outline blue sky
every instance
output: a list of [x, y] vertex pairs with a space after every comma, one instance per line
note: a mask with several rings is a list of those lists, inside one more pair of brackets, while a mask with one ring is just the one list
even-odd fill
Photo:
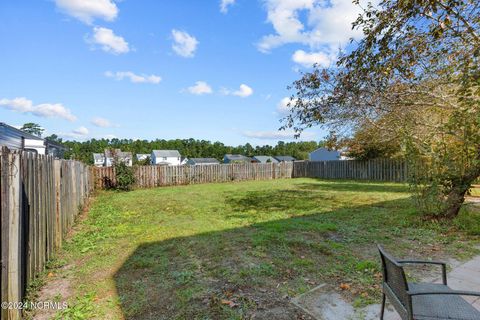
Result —
[[[106, 137], [153, 139], [193, 138], [221, 141], [227, 144], [274, 144], [279, 140], [292, 141], [292, 132], [277, 132], [284, 109], [281, 102], [292, 93], [285, 88], [314, 62], [327, 66], [331, 64], [338, 49], [346, 46], [349, 38], [359, 34], [350, 30], [350, 25], [360, 10], [348, 0], [185, 0], [169, 1], [147, 0], [31, 0], [27, 1], [3, 0], [0, 5], [0, 121], [13, 125], [35, 122], [46, 128], [48, 134], [55, 133], [65, 138], [81, 140]], [[304, 133], [302, 140], [321, 140], [326, 132], [316, 128]]]

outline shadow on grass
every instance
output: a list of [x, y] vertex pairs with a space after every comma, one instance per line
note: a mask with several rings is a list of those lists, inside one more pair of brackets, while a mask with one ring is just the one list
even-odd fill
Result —
[[[411, 212], [408, 208], [408, 200], [403, 199], [377, 203], [352, 210], [345, 208], [323, 213], [253, 224], [247, 227], [204, 233], [188, 237], [181, 237], [140, 245], [115, 274], [114, 280], [125, 319], [309, 319], [289, 302], [288, 298], [304, 292], [321, 283], [328, 282], [336, 285], [340, 282], [348, 282], [360, 292], [367, 292], [370, 297], [377, 297], [379, 288], [373, 287], [377, 281], [378, 268], [374, 243], [379, 242], [389, 245], [395, 241], [397, 250], [413, 245], [423, 241], [432, 241], [427, 237], [411, 237], [412, 233], [421, 235], [428, 234], [406, 224], [411, 218]], [[286, 202], [294, 202], [298, 209], [309, 209], [310, 205], [301, 203], [313, 201], [317, 205], [309, 191], [280, 191], [269, 191], [263, 196], [255, 192], [249, 192], [242, 198], [226, 199], [230, 205], [239, 207], [239, 211], [255, 208], [265, 210], [286, 208]], [[396, 239], [393, 235], [402, 236], [404, 239]]]
[[306, 190], [287, 190], [271, 190], [249, 191], [246, 194], [238, 196], [227, 196], [224, 202], [228, 205], [235, 208], [238, 212], [255, 211], [269, 211], [276, 210], [280, 211], [284, 210], [305, 211], [311, 210], [316, 208], [320, 205], [321, 197], [319, 194]]
[[310, 183], [298, 184], [297, 187], [304, 190], [332, 191], [353, 192], [370, 192], [377, 193], [381, 192], [392, 193], [404, 193], [409, 191], [407, 184], [393, 183], [385, 184], [381, 182], [376, 182], [344, 180], [333, 180], [331, 181], [323, 179], [311, 179], [317, 182], [315, 183]]

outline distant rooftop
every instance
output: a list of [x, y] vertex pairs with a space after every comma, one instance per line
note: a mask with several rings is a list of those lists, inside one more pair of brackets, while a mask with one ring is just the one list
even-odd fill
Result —
[[261, 155], [257, 156], [254, 156], [253, 159], [256, 160], [261, 163], [266, 163], [270, 162], [274, 163], [278, 163], [278, 160], [271, 156], [266, 156]]
[[218, 164], [220, 163], [217, 159], [213, 158], [189, 158], [190, 161], [196, 164]]
[[227, 154], [223, 157], [231, 161], [251, 161], [251, 158], [247, 157], [243, 155], [237, 154]]
[[156, 157], [181, 157], [181, 155], [178, 150], [153, 150], [152, 152], [155, 156]]
[[290, 156], [275, 156], [274, 158], [281, 162], [284, 161], [295, 161], [296, 159], [294, 157]]

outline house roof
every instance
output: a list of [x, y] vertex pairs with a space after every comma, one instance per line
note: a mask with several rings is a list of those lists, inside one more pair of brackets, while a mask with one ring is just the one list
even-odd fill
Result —
[[24, 138], [28, 139], [39, 140], [44, 140], [43, 138], [27, 133], [21, 130], [9, 125], [2, 122], [0, 122], [0, 126], [5, 128], [16, 132]]
[[277, 163], [278, 161], [278, 160], [271, 156], [266, 156], [260, 155], [258, 156], [254, 156], [253, 159], [254, 159], [261, 163], [266, 163], [270, 161], [270, 162]]
[[190, 158], [189, 161], [190, 161], [197, 164], [218, 164], [220, 163], [217, 159], [213, 158]]
[[231, 161], [251, 161], [252, 159], [243, 155], [235, 154], [227, 154], [223, 157]]
[[155, 156], [156, 157], [181, 157], [181, 156], [178, 150], [153, 150], [152, 152]]
[[281, 162], [284, 161], [295, 161], [296, 159], [294, 157], [290, 156], [275, 156], [274, 158], [277, 160]]

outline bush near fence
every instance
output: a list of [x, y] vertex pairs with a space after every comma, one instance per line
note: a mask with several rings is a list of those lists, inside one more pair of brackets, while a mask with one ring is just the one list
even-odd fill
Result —
[[[75, 217], [86, 202], [89, 195], [93, 190], [89, 168], [79, 161], [54, 160], [51, 156], [41, 156], [30, 153], [11, 152], [6, 147], [2, 147], [0, 155], [0, 219], [1, 240], [0, 244], [1, 266], [0, 301], [13, 303], [23, 301], [26, 289], [34, 278], [44, 271], [46, 263], [62, 245], [65, 235], [74, 223]], [[21, 310], [13, 308], [0, 309], [1, 320], [21, 319]]]

